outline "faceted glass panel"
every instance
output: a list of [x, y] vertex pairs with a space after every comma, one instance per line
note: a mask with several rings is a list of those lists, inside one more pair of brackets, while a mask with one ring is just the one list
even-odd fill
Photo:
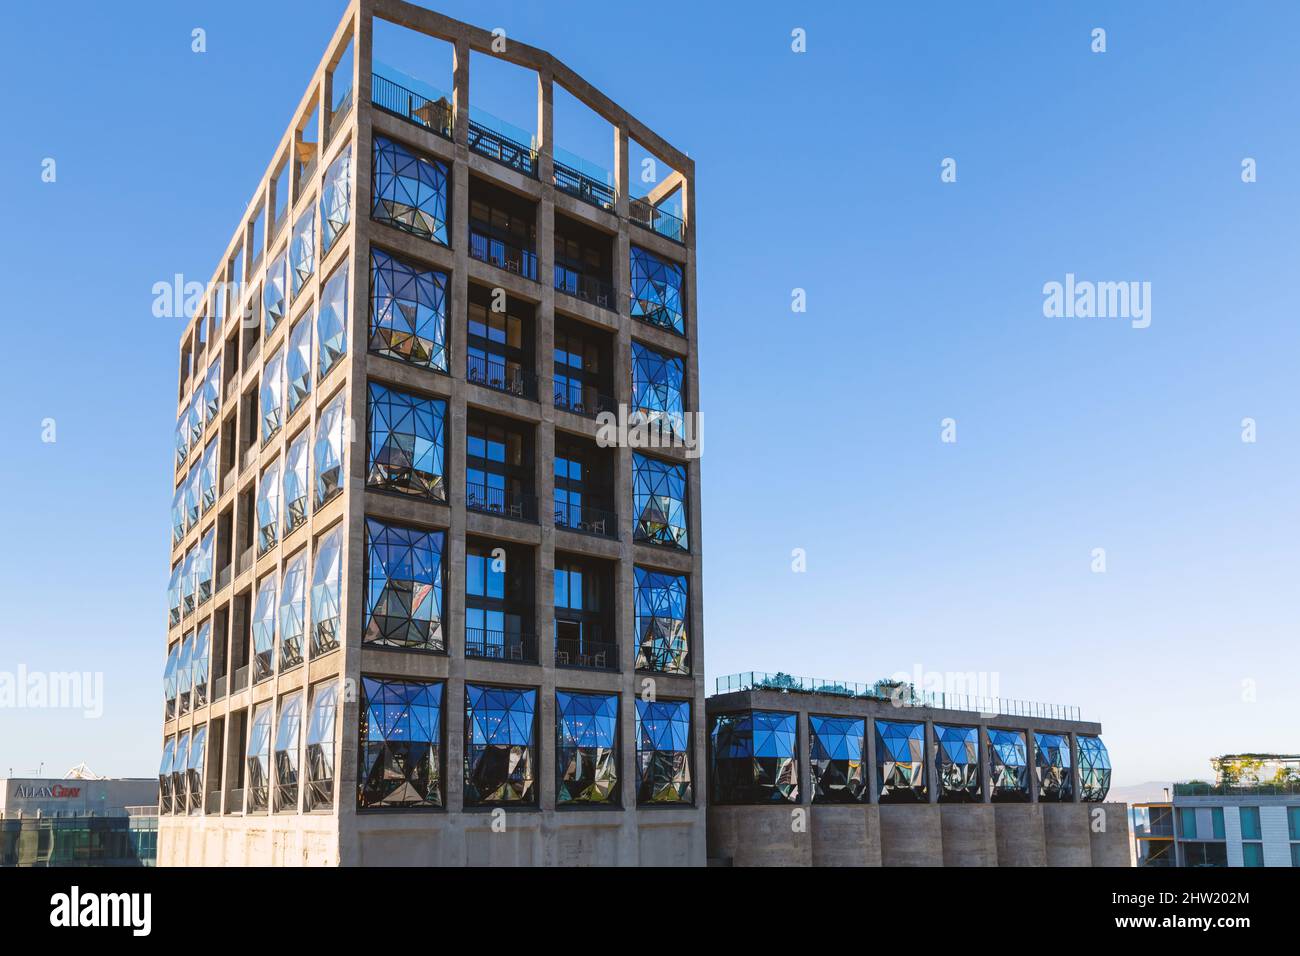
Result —
[[369, 348], [373, 352], [420, 366], [445, 372], [449, 369], [446, 332], [448, 275], [440, 271], [417, 268], [372, 246], [371, 253], [371, 303], [369, 324], [370, 336]]
[[302, 718], [302, 693], [294, 693], [281, 699], [280, 713], [275, 742], [275, 812], [295, 812], [298, 806], [300, 747], [300, 733]]
[[745, 711], [740, 713], [715, 715], [712, 719], [711, 740], [712, 773], [709, 795], [710, 801], [717, 804], [749, 804], [798, 803], [799, 772], [797, 715], [764, 711]]
[[189, 429], [189, 445], [191, 449], [198, 447], [204, 433], [203, 400], [202, 388], [195, 390], [189, 409], [187, 417]]
[[444, 684], [393, 680], [362, 676], [359, 716], [358, 808], [396, 807], [439, 807], [443, 806], [441, 735]]
[[254, 683], [269, 679], [273, 673], [274, 664], [277, 582], [274, 574], [270, 574], [261, 581], [256, 595], [252, 625], [254, 648], [252, 666]]
[[1024, 731], [989, 729], [988, 734], [988, 756], [990, 772], [991, 799], [995, 802], [1026, 802], [1030, 799], [1026, 742]]
[[172, 504], [172, 518], [173, 544], [177, 544], [183, 539], [186, 528], [186, 515], [185, 498], [188, 482], [183, 482], [175, 488]]
[[352, 149], [350, 144], [329, 166], [323, 184], [320, 202], [321, 230], [321, 255], [328, 253], [350, 222], [351, 205]]
[[185, 767], [189, 797], [189, 812], [198, 814], [202, 811], [204, 788], [204, 764], [206, 733], [206, 726], [199, 726], [194, 729], [191, 737], [187, 762]]
[[636, 702], [637, 805], [656, 804], [693, 803], [690, 745], [691, 735], [691, 704], [685, 700], [663, 700], [647, 701], [638, 697]]
[[814, 803], [843, 803], [866, 802], [869, 798], [865, 744], [865, 719], [809, 715], [810, 742], [810, 755]]
[[306, 774], [304, 794], [304, 810], [332, 809], [335, 772], [335, 733], [338, 687], [336, 680], [314, 686], [311, 691], [311, 702], [306, 743]]
[[683, 291], [683, 268], [677, 264], [663, 259], [633, 244], [630, 250], [631, 316], [680, 334], [684, 334]]
[[312, 634], [312, 656], [318, 656], [339, 647], [338, 634], [342, 571], [342, 527], [336, 527], [323, 537], [317, 548], [313, 570], [311, 606]]
[[280, 639], [279, 648], [279, 670], [283, 672], [303, 662], [305, 632], [307, 555], [304, 551], [291, 561], [284, 574], [279, 612]]
[[215, 528], [211, 528], [202, 536], [197, 554], [195, 565], [196, 589], [197, 601], [200, 606], [212, 597]]
[[363, 641], [367, 643], [433, 650], [445, 650], [442, 629], [444, 532], [419, 530], [390, 525], [367, 518], [367, 599]]
[[925, 802], [928, 796], [925, 779], [924, 724], [875, 720], [876, 748], [876, 779], [880, 802]]
[[309, 489], [308, 456], [309, 433], [305, 428], [290, 444], [286, 457], [283, 494], [284, 512], [284, 532], [286, 536], [306, 521]]
[[186, 524], [186, 531], [192, 528], [198, 523], [200, 516], [201, 486], [202, 476], [200, 467], [193, 467], [189, 473], [185, 486], [184, 504]]
[[934, 770], [939, 792], [939, 802], [980, 802], [982, 793], [980, 781], [978, 729], [973, 727], [959, 727], [935, 724], [933, 728], [935, 739]]
[[310, 396], [312, 386], [311, 369], [312, 322], [304, 316], [291, 330], [289, 339], [286, 366], [287, 413], [290, 417], [305, 403]]
[[316, 428], [314, 450], [316, 494], [315, 503], [318, 508], [341, 491], [344, 470], [345, 440], [345, 392], [340, 392], [321, 413]]
[[465, 775], [464, 806], [477, 806], [507, 804], [535, 804], [537, 797], [535, 773], [536, 761], [535, 717], [537, 692], [533, 689], [476, 685], [466, 683], [465, 688]]
[[661, 422], [680, 437], [684, 437], [684, 360], [679, 357], [666, 355], [632, 340], [631, 344], [632, 366], [632, 395], [630, 423], [649, 422]]
[[218, 442], [214, 439], [205, 449], [201, 460], [199, 472], [199, 502], [202, 513], [206, 513], [217, 501], [217, 460]]
[[287, 250], [278, 254], [268, 267], [263, 287], [263, 314], [264, 336], [268, 338], [287, 314], [288, 292], [288, 259]]
[[187, 773], [190, 733], [186, 731], [178, 737], [171, 770], [171, 786], [174, 812], [182, 814], [187, 812], [188, 803]]
[[1081, 785], [1081, 799], [1086, 802], [1100, 802], [1105, 800], [1109, 790], [1111, 778], [1111, 766], [1107, 749], [1099, 737], [1094, 736], [1078, 735], [1077, 745]]
[[448, 168], [444, 163], [414, 154], [405, 147], [379, 134], [375, 134], [373, 141], [372, 219], [448, 246]]
[[447, 495], [444, 479], [444, 429], [446, 402], [439, 399], [426, 399], [393, 390], [373, 382], [369, 386], [368, 417], [368, 456], [367, 483], [372, 486], [443, 501]]
[[165, 742], [158, 774], [160, 796], [161, 814], [170, 814], [173, 810], [171, 780], [171, 773], [174, 761], [175, 746], [176, 742], [174, 737], [168, 737]]
[[278, 543], [281, 483], [280, 478], [280, 465], [278, 461], [266, 468], [261, 477], [257, 493], [256, 506], [258, 517], [258, 535], [257, 554], [261, 557]]
[[188, 455], [189, 443], [189, 437], [188, 410], [181, 414], [177, 421], [175, 432], [176, 467], [179, 469], [184, 463]]
[[586, 694], [556, 691], [557, 761], [557, 804], [581, 805], [586, 804], [619, 805], [618, 744], [618, 695]]
[[283, 424], [284, 349], [280, 349], [266, 361], [263, 369], [260, 392], [261, 430], [261, 440], [263, 447], [278, 433]]
[[633, 453], [633, 512], [635, 516], [634, 540], [668, 546], [684, 550], [688, 549], [686, 506], [686, 467]]
[[169, 581], [168, 592], [169, 626], [173, 626], [181, 621], [183, 563], [179, 562], [173, 568]]
[[322, 290], [317, 319], [316, 335], [317, 343], [317, 381], [323, 380], [345, 355], [347, 350], [348, 296], [348, 264], [345, 260], [331, 275]]
[[191, 634], [186, 634], [181, 641], [179, 655], [177, 661], [177, 679], [178, 713], [182, 716], [190, 711], [190, 693], [193, 673], [192, 666], [193, 638]]
[[250, 729], [246, 753], [245, 812], [265, 812], [269, 805], [270, 769], [270, 748], [273, 715], [271, 701], [266, 701], [256, 706]]
[[1070, 802], [1073, 796], [1072, 767], [1069, 734], [1035, 733], [1035, 764], [1040, 802]]
[[191, 689], [192, 705], [195, 710], [208, 704], [208, 688], [212, 625], [210, 620], [205, 620], [197, 629], [191, 656]]
[[299, 217], [295, 224], [289, 252], [290, 260], [292, 294], [296, 297], [307, 281], [315, 272], [315, 226], [314, 209], [309, 209]]
[[196, 587], [197, 583], [196, 568], [196, 560], [197, 550], [192, 548], [185, 554], [181, 577], [183, 610], [186, 615], [191, 614], [195, 609]]
[[175, 716], [175, 707], [178, 690], [177, 671], [179, 652], [179, 643], [173, 643], [169, 648], [163, 677], [165, 708], [165, 717], [168, 721]]
[[690, 665], [687, 616], [689, 583], [686, 576], [634, 567], [634, 612], [637, 641], [636, 669], [678, 674], [690, 674]]
[[220, 415], [221, 399], [221, 358], [217, 357], [210, 365], [206, 374], [202, 389], [203, 420], [205, 428], [212, 425]]

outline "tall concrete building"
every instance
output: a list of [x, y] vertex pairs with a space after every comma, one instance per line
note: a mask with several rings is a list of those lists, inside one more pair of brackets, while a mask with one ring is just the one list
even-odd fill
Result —
[[[693, 161], [548, 53], [397, 0], [353, 0], [307, 88], [181, 338], [160, 776], [159, 864], [703, 864], [705, 762], [699, 460], [688, 444], [699, 402]], [[536, 75], [536, 129], [521, 134], [481, 109], [473, 66], [504, 60]], [[578, 101], [610, 129], [610, 175], [568, 155], [554, 137], [556, 95]], [[452, 68], [445, 78], [384, 69], [373, 50], [381, 28], [445, 49]], [[643, 154], [657, 164], [653, 183], [642, 184]]]

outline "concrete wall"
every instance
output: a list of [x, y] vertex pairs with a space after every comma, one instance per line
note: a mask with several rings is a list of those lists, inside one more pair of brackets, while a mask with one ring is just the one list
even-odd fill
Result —
[[1130, 851], [1130, 819], [1127, 805], [1118, 802], [1087, 805], [1091, 856], [1091, 865], [1095, 867], [1128, 867], [1133, 865], [1132, 855]]
[[1047, 866], [1091, 866], [1091, 844], [1088, 821], [1088, 806], [1084, 804], [1064, 803], [1042, 803], [1043, 823]]
[[928, 804], [914, 805], [879, 805], [881, 854], [883, 866], [943, 866], [943, 840], [939, 806]]
[[1047, 862], [1042, 804], [995, 804], [995, 834], [999, 866], [1045, 866]]
[[869, 805], [811, 806], [812, 866], [881, 866], [880, 824], [877, 808]]
[[807, 813], [807, 808], [788, 806], [710, 806], [708, 813], [709, 820], [707, 830], [710, 860], [726, 865], [743, 866], [811, 866], [813, 858], [813, 841], [808, 826], [798, 830], [793, 824], [796, 813]]
[[995, 815], [995, 809], [992, 805], [976, 804], [956, 805], [941, 805], [942, 845], [943, 865], [951, 867], [970, 866], [998, 866]]

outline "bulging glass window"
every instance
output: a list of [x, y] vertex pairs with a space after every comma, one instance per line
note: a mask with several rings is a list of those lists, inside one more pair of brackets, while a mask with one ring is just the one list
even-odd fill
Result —
[[940, 802], [980, 802], [982, 792], [980, 780], [978, 730], [974, 727], [962, 727], [934, 724], [935, 746], [934, 767]]
[[263, 287], [263, 312], [264, 336], [268, 338], [287, 314], [288, 292], [287, 250], [277, 255], [268, 267]]
[[366, 571], [366, 614], [363, 639], [366, 643], [432, 650], [445, 650], [442, 625], [443, 609], [443, 568], [444, 532], [422, 530], [389, 525], [374, 519], [366, 519], [367, 560]]
[[338, 635], [342, 573], [342, 526], [333, 529], [322, 538], [317, 547], [313, 571], [311, 606], [312, 636], [312, 655], [316, 656], [334, 650], [339, 646]]
[[184, 481], [175, 488], [172, 504], [172, 518], [173, 544], [177, 544], [183, 539], [186, 528], [186, 517], [185, 496], [189, 481]]
[[682, 358], [661, 353], [634, 340], [631, 344], [632, 366], [632, 395], [630, 423], [651, 422], [662, 422], [679, 437], [685, 437], [684, 420], [684, 362]]
[[274, 572], [263, 578], [259, 585], [255, 601], [252, 625], [254, 652], [252, 663], [254, 683], [268, 679], [273, 675], [274, 665], [277, 584]]
[[688, 550], [686, 495], [687, 478], [685, 466], [633, 453], [633, 512], [635, 516], [634, 538], [638, 541], [667, 546], [683, 550]]
[[184, 463], [188, 455], [189, 439], [188, 410], [181, 414], [177, 421], [175, 432], [176, 467], [179, 469]]
[[191, 687], [192, 704], [195, 709], [205, 706], [209, 701], [208, 688], [212, 625], [210, 620], [206, 620], [197, 628], [191, 659], [191, 668], [192, 672]]
[[191, 614], [195, 609], [197, 578], [196, 571], [197, 549], [192, 548], [185, 554], [181, 577], [183, 610], [186, 615]]
[[394, 807], [439, 807], [443, 805], [441, 744], [443, 683], [393, 680], [362, 675], [359, 715], [358, 807], [363, 809]]
[[290, 276], [293, 296], [296, 297], [315, 271], [315, 209], [309, 208], [298, 219], [295, 224], [289, 251], [290, 259]]
[[691, 704], [685, 700], [660, 700], [648, 701], [638, 697], [636, 701], [637, 801], [638, 805], [657, 804], [689, 804], [693, 802], [690, 749], [691, 731]]
[[174, 737], [169, 737], [165, 740], [158, 774], [160, 797], [160, 813], [169, 814], [173, 812], [171, 773], [174, 761], [175, 746], [176, 742]]
[[285, 536], [306, 522], [309, 489], [308, 452], [309, 430], [305, 429], [292, 441], [286, 454], [283, 493], [284, 519], [284, 532]]
[[178, 715], [186, 715], [190, 709], [190, 693], [193, 675], [192, 668], [193, 634], [186, 634], [180, 644], [180, 649], [177, 661], [177, 681]]
[[269, 805], [270, 777], [270, 750], [272, 723], [272, 705], [269, 700], [256, 706], [250, 729], [246, 754], [246, 776], [244, 808], [246, 812], [265, 812]]
[[875, 720], [876, 749], [876, 780], [880, 803], [927, 802], [924, 749], [925, 737], [923, 723]]
[[314, 686], [311, 690], [311, 701], [306, 742], [304, 804], [304, 811], [332, 809], [335, 774], [335, 732], [338, 685], [336, 680]]
[[321, 256], [328, 253], [350, 222], [351, 209], [352, 149], [350, 143], [329, 166], [323, 184], [320, 202], [321, 230]]
[[201, 467], [196, 466], [190, 470], [186, 481], [184, 502], [186, 515], [186, 531], [197, 525], [201, 514], [201, 486], [202, 482]]
[[423, 398], [396, 391], [374, 382], [369, 384], [368, 405], [368, 448], [367, 483], [372, 486], [442, 501], [446, 501], [446, 487], [444, 479], [444, 427], [447, 403], [441, 399]]
[[188, 806], [188, 799], [187, 778], [190, 731], [185, 731], [178, 738], [171, 769], [171, 787], [173, 802], [173, 812], [179, 814], [187, 813]]
[[302, 693], [293, 693], [281, 699], [279, 720], [276, 733], [274, 758], [275, 772], [275, 791], [274, 808], [276, 812], [295, 812], [298, 808], [299, 769], [300, 763], [300, 733], [302, 717]]
[[316, 335], [317, 343], [317, 380], [323, 380], [345, 355], [347, 350], [348, 296], [348, 264], [345, 260], [329, 277], [322, 292], [318, 310]]
[[199, 486], [199, 503], [201, 512], [205, 513], [215, 505], [218, 496], [217, 479], [217, 460], [218, 442], [214, 440], [205, 448], [201, 461], [199, 472], [200, 477]]
[[535, 805], [537, 800], [536, 775], [536, 744], [535, 721], [537, 691], [526, 688], [475, 685], [466, 683], [465, 688], [465, 771], [464, 802], [466, 806], [503, 805]]
[[445, 163], [419, 155], [382, 135], [375, 134], [373, 142], [372, 191], [372, 219], [448, 246], [448, 194], [449, 170]]
[[303, 405], [310, 396], [312, 384], [311, 379], [311, 362], [312, 322], [305, 316], [291, 329], [288, 346], [286, 370], [287, 400], [287, 410], [290, 417]]
[[1107, 749], [1099, 737], [1088, 735], [1078, 735], [1077, 745], [1081, 785], [1081, 799], [1086, 802], [1100, 802], [1105, 800], [1109, 790], [1111, 779], [1111, 766]]
[[280, 499], [280, 465], [277, 460], [263, 471], [259, 484], [256, 503], [258, 519], [258, 539], [257, 554], [261, 556], [273, 548], [278, 542]]
[[217, 419], [220, 413], [221, 403], [221, 359], [219, 355], [209, 366], [204, 381], [202, 389], [203, 419], [205, 428], [209, 428]]
[[423, 367], [445, 372], [450, 368], [447, 347], [447, 291], [449, 280], [447, 274], [437, 270], [417, 268], [372, 246], [371, 253], [371, 301], [369, 323], [369, 349], [374, 353], [401, 360]]
[[678, 674], [690, 674], [688, 627], [688, 580], [686, 576], [651, 570], [634, 566], [634, 620], [637, 644], [636, 669]]
[[988, 756], [990, 775], [991, 798], [993, 802], [1026, 802], [1030, 799], [1026, 742], [1024, 731], [988, 729]]
[[279, 670], [283, 672], [302, 663], [304, 650], [306, 602], [306, 553], [302, 552], [292, 560], [285, 571], [282, 584], [279, 614], [280, 637]]
[[316, 495], [314, 504], [319, 508], [342, 490], [344, 467], [346, 421], [345, 416], [345, 393], [340, 392], [321, 413], [317, 423], [314, 446]]
[[263, 368], [260, 391], [261, 441], [264, 446], [279, 432], [283, 424], [284, 349], [279, 349], [266, 362]]
[[179, 655], [179, 643], [173, 643], [169, 648], [166, 660], [163, 682], [165, 709], [165, 719], [170, 720], [176, 716], [177, 680], [176, 674]]
[[633, 317], [676, 333], [685, 335], [684, 319], [683, 268], [679, 265], [634, 245], [630, 245], [631, 313]]
[[810, 755], [814, 803], [846, 803], [865, 802], [869, 800], [869, 791], [865, 745], [865, 720], [857, 718], [809, 715]]
[[169, 626], [173, 626], [181, 621], [183, 562], [178, 562], [173, 567], [169, 581], [168, 592], [169, 620]]
[[202, 389], [200, 388], [194, 392], [188, 413], [189, 437], [189, 447], [194, 450], [201, 442], [204, 431], [203, 400]]
[[1073, 798], [1073, 783], [1069, 734], [1035, 733], [1035, 766], [1038, 784], [1039, 802], [1070, 802]]
[[189, 812], [193, 814], [201, 813], [203, 808], [204, 786], [204, 764], [206, 733], [207, 727], [203, 725], [194, 729], [191, 737], [186, 768], [187, 785], [189, 796]]
[[556, 691], [557, 763], [557, 805], [619, 805], [618, 724], [618, 696], [609, 694], [590, 694]]
[[201, 538], [196, 560], [195, 567], [197, 601], [200, 606], [212, 597], [215, 529], [210, 528]]
[[797, 714], [763, 711], [743, 711], [732, 714], [721, 714], [713, 716], [711, 735], [712, 779], [710, 783], [710, 801], [721, 804], [752, 804], [797, 803], [799, 799], [799, 768]]

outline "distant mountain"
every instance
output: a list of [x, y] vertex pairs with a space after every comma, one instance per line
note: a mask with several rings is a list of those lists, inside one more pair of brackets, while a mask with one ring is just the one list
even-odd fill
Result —
[[1138, 784], [1120, 787], [1112, 786], [1107, 796], [1107, 801], [1122, 802], [1130, 804], [1137, 803], [1166, 802], [1171, 798], [1166, 792], [1166, 787], [1172, 794], [1172, 784], [1168, 782], [1151, 781]]

